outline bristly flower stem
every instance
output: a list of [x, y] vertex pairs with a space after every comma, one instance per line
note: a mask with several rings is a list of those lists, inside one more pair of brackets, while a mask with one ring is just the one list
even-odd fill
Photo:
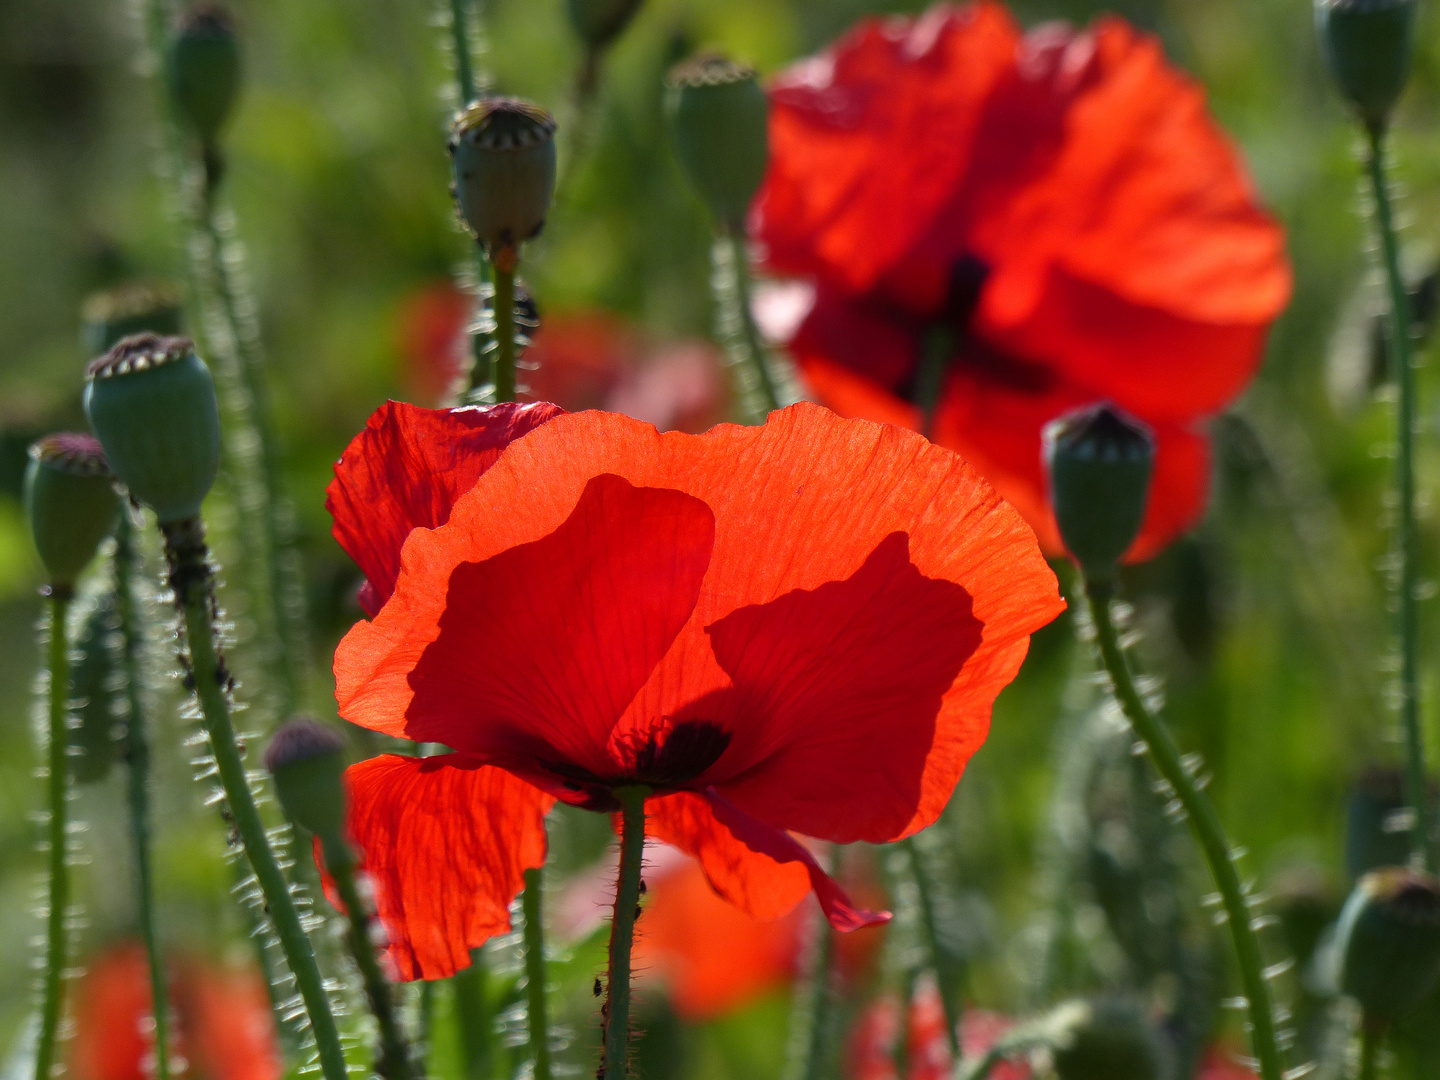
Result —
[[[806, 954], [803, 973], [794, 990], [784, 1080], [821, 1080], [829, 1074], [831, 1015], [835, 992], [832, 980], [834, 953], [834, 935], [823, 912], [817, 908], [812, 914], [810, 930], [811, 937]], [[832, 848], [827, 860], [826, 871], [833, 875], [838, 867], [836, 849]]]
[[233, 821], [262, 892], [269, 915], [309, 1017], [325, 1080], [347, 1080], [346, 1066], [337, 1029], [311, 943], [304, 930], [286, 880], [276, 858], [254, 800], [230, 714], [228, 687], [230, 678], [217, 647], [215, 631], [214, 574], [205, 544], [203, 522], [197, 517], [163, 526], [171, 587], [183, 618], [188, 653], [189, 677], [200, 704], [215, 763]]
[[48, 776], [48, 890], [47, 941], [40, 1023], [35, 1062], [35, 1080], [50, 1080], [55, 1059], [68, 950], [67, 912], [70, 900], [70, 884], [67, 864], [68, 722], [69, 677], [67, 623], [70, 591], [57, 588], [50, 591]]
[[1086, 581], [1086, 593], [1104, 667], [1109, 677], [1115, 696], [1162, 778], [1170, 785], [1193, 830], [1219, 891], [1239, 964], [1242, 983], [1248, 1004], [1253, 1052], [1258, 1063], [1261, 1080], [1282, 1080], [1282, 1068], [1270, 993], [1264, 971], [1263, 953], [1224, 830], [1212, 805], [1194, 781], [1166, 727], [1148, 709], [1132, 677], [1110, 611], [1111, 586], [1108, 582]]
[[604, 1013], [604, 1044], [601, 1080], [625, 1080], [628, 1068], [631, 992], [631, 956], [636, 918], [638, 914], [645, 834], [645, 799], [651, 789], [640, 785], [615, 789], [614, 794], [621, 805], [622, 819], [620, 862], [609, 947], [609, 956]]
[[1399, 250], [1389, 190], [1385, 176], [1384, 132], [1373, 128], [1367, 135], [1367, 168], [1375, 202], [1376, 222], [1389, 298], [1389, 335], [1398, 391], [1396, 483], [1398, 490], [1398, 631], [1400, 650], [1399, 692], [1401, 721], [1406, 750], [1406, 796], [1413, 813], [1412, 854], [1428, 870], [1433, 869], [1431, 818], [1428, 805], [1423, 734], [1419, 714], [1418, 665], [1418, 619], [1416, 597], [1416, 545], [1414, 457], [1414, 432], [1416, 421], [1416, 397], [1409, 298], [1400, 267]]
[[450, 23], [456, 81], [460, 99], [459, 106], [462, 110], [477, 97], [477, 88], [470, 46], [469, 11], [471, 0], [450, 0]]
[[551, 1072], [543, 914], [543, 892], [542, 867], [524, 870], [524, 888], [522, 896], [524, 963], [526, 968], [528, 1032], [532, 1065], [532, 1080], [550, 1080]]
[[495, 324], [495, 340], [493, 380], [496, 402], [512, 402], [516, 396], [516, 363], [517, 357], [515, 315], [515, 278], [513, 251], [510, 258], [496, 258], [492, 265], [494, 286], [493, 309]]
[[169, 999], [164, 959], [157, 933], [151, 857], [149, 782], [150, 753], [140, 683], [138, 656], [142, 633], [134, 589], [134, 573], [137, 556], [134, 540], [134, 525], [129, 507], [122, 505], [117, 526], [114, 559], [114, 585], [126, 703], [125, 757], [128, 769], [128, 794], [130, 806], [130, 824], [136, 869], [137, 893], [141, 930], [149, 964], [154, 1018], [155, 1080], [169, 1080]]
[[410, 1049], [397, 1015], [393, 989], [381, 968], [371, 936], [372, 916], [357, 886], [353, 862], [348, 852], [329, 853], [327, 848], [326, 862], [349, 920], [349, 945], [362, 977], [369, 1006], [376, 1019], [380, 1038], [380, 1052], [373, 1071], [387, 1080], [410, 1080], [414, 1074]]
[[716, 306], [717, 335], [726, 352], [744, 421], [753, 424], [763, 423], [770, 412], [790, 403], [793, 394], [782, 388], [751, 311], [751, 283], [744, 231], [724, 229], [717, 234], [712, 254], [712, 285]]
[[915, 888], [920, 926], [929, 955], [930, 964], [935, 976], [945, 1018], [947, 1042], [953, 1058], [958, 1061], [960, 1057], [959, 1025], [961, 1018], [961, 1010], [945, 945], [941, 938], [937, 908], [936, 883], [933, 879], [926, 856], [914, 835], [899, 842], [904, 850]]

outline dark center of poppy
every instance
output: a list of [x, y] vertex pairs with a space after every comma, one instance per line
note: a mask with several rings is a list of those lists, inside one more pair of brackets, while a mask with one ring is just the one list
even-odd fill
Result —
[[697, 778], [719, 759], [731, 741], [731, 734], [715, 722], [703, 720], [687, 720], [675, 724], [661, 744], [653, 735], [637, 754], [635, 769], [637, 779], [657, 787], [673, 787]]

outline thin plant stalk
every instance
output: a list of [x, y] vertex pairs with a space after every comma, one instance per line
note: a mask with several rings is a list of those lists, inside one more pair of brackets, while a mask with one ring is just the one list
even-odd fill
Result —
[[68, 729], [69, 671], [67, 620], [70, 592], [56, 587], [50, 591], [48, 778], [48, 899], [46, 953], [39, 1030], [35, 1062], [35, 1080], [49, 1080], [55, 1063], [59, 1022], [62, 1009], [69, 936], [66, 923], [70, 897], [70, 883], [67, 863]]
[[450, 24], [457, 89], [460, 97], [459, 106], [462, 110], [477, 97], [477, 86], [470, 46], [469, 11], [471, 0], [450, 0]]
[[164, 959], [157, 932], [151, 854], [151, 830], [149, 790], [150, 759], [145, 710], [141, 696], [139, 666], [141, 623], [137, 610], [134, 581], [137, 554], [134, 538], [134, 525], [129, 507], [122, 505], [117, 526], [114, 559], [114, 583], [127, 716], [125, 742], [130, 820], [141, 934], [150, 971], [156, 1060], [155, 1080], [169, 1080], [169, 999]]
[[216, 767], [234, 824], [263, 895], [269, 915], [310, 1020], [324, 1080], [348, 1080], [339, 1035], [313, 949], [302, 923], [254, 800], [230, 714], [228, 691], [230, 676], [219, 653], [215, 633], [214, 576], [205, 544], [203, 522], [197, 517], [164, 526], [166, 553], [170, 566], [170, 583], [184, 621], [190, 680], [199, 701]]
[[1211, 802], [1197, 786], [1168, 730], [1149, 710], [1135, 684], [1110, 612], [1111, 586], [1106, 582], [1086, 581], [1086, 593], [1104, 668], [1120, 707], [1145, 746], [1160, 776], [1169, 784], [1186, 815], [1216, 883], [1239, 964], [1241, 979], [1248, 1005], [1253, 1053], [1258, 1063], [1261, 1080], [1282, 1080], [1282, 1067], [1272, 1004], [1261, 947], [1226, 835]]
[[498, 259], [492, 264], [494, 289], [493, 308], [495, 327], [495, 342], [493, 379], [496, 402], [512, 402], [516, 396], [516, 367], [517, 353], [515, 333], [515, 279], [514, 256], [507, 259]]
[[[834, 935], [823, 913], [817, 909], [811, 919], [809, 946], [806, 953], [803, 973], [794, 990], [786, 1065], [782, 1075], [787, 1080], [821, 1080], [828, 1075], [828, 1065], [832, 1011], [835, 997], [832, 975], [834, 960]], [[826, 869], [831, 875], [836, 871], [838, 858], [832, 845]]]
[[1375, 219], [1389, 299], [1389, 335], [1398, 391], [1396, 477], [1398, 500], [1398, 632], [1400, 651], [1399, 691], [1401, 723], [1406, 752], [1406, 795], [1413, 813], [1412, 855], [1428, 871], [1434, 867], [1431, 839], [1431, 819], [1427, 799], [1424, 743], [1419, 714], [1418, 665], [1418, 618], [1416, 596], [1417, 538], [1415, 516], [1414, 439], [1416, 420], [1416, 397], [1409, 298], [1400, 267], [1399, 250], [1389, 189], [1385, 176], [1384, 131], [1372, 128], [1368, 133], [1366, 166], [1375, 202]]
[[543, 894], [542, 869], [537, 867], [523, 871], [524, 889], [522, 896], [524, 957], [527, 985], [527, 1011], [529, 1046], [532, 1065], [532, 1080], [550, 1080], [551, 1073], [543, 915]]
[[937, 884], [933, 879], [926, 857], [915, 837], [911, 836], [899, 842], [906, 855], [908, 866], [915, 889], [920, 928], [929, 956], [930, 965], [935, 975], [945, 1017], [947, 1042], [953, 1057], [958, 1060], [960, 1055], [959, 1028], [961, 1013], [955, 987], [950, 981], [945, 948], [941, 940], [937, 907]]
[[789, 403], [772, 366], [772, 358], [765, 347], [751, 309], [751, 285], [744, 231], [725, 228], [718, 232], [712, 251], [712, 284], [716, 305], [717, 331], [732, 371], [743, 419], [752, 424], [763, 423], [768, 413]]
[[459, 1036], [459, 1047], [465, 1080], [489, 1080], [493, 1047], [493, 1020], [487, 1002], [488, 967], [483, 949], [472, 949], [470, 966], [454, 975], [449, 981], [454, 993], [453, 1002]]
[[389, 1080], [410, 1080], [415, 1073], [411, 1065], [411, 1052], [397, 1014], [395, 994], [380, 965], [371, 935], [372, 917], [357, 885], [353, 862], [346, 852], [338, 858], [326, 858], [336, 889], [349, 921], [348, 939], [352, 954], [361, 973], [368, 1003], [379, 1028], [380, 1056], [374, 1067], [375, 1072]]
[[637, 785], [615, 789], [614, 793], [620, 804], [622, 817], [620, 861], [610, 938], [604, 1018], [604, 1044], [600, 1080], [624, 1080], [628, 1069], [631, 993], [631, 965], [635, 923], [638, 912], [645, 834], [645, 799], [649, 792], [648, 788]]

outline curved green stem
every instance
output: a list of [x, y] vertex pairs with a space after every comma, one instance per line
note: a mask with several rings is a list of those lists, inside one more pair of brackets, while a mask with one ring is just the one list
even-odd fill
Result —
[[70, 884], [67, 863], [68, 721], [69, 675], [67, 625], [66, 620], [70, 599], [69, 589], [54, 588], [50, 592], [48, 774], [47, 793], [49, 807], [48, 838], [48, 890], [47, 943], [40, 1023], [35, 1062], [35, 1080], [49, 1080], [54, 1066], [59, 1023], [62, 1007], [68, 940], [66, 920], [70, 899]]
[[[786, 1065], [782, 1075], [787, 1080], [821, 1080], [828, 1075], [831, 1015], [834, 998], [832, 975], [834, 955], [834, 935], [823, 912], [817, 909], [812, 914], [810, 931], [811, 939], [802, 975], [794, 990]], [[832, 845], [827, 860], [826, 870], [833, 875], [837, 868], [838, 850]]]
[[524, 888], [522, 896], [524, 961], [526, 970], [529, 1048], [533, 1065], [532, 1080], [550, 1080], [551, 1073], [543, 915], [543, 888], [541, 867], [524, 870]]
[[1406, 790], [1413, 815], [1412, 852], [1427, 870], [1432, 868], [1431, 823], [1427, 797], [1423, 733], [1420, 725], [1418, 679], [1418, 618], [1416, 598], [1416, 546], [1414, 452], [1416, 396], [1412, 354], [1412, 334], [1408, 294], [1400, 266], [1398, 243], [1385, 171], [1383, 131], [1372, 129], [1368, 134], [1367, 169], [1375, 201], [1377, 229], [1388, 290], [1389, 308], [1389, 334], [1398, 391], [1396, 476], [1398, 500], [1398, 632], [1400, 648], [1399, 690], [1401, 721], [1406, 750]]
[[310, 1020], [325, 1080], [348, 1080], [341, 1043], [311, 943], [304, 930], [283, 873], [277, 861], [253, 797], [231, 719], [228, 698], [229, 674], [217, 649], [214, 625], [213, 573], [204, 541], [204, 524], [199, 517], [163, 525], [171, 586], [184, 620], [191, 683], [199, 701], [216, 766], [235, 827], [265, 899], [267, 910]]
[[133, 580], [137, 554], [134, 545], [134, 526], [128, 506], [122, 506], [117, 526], [114, 559], [114, 579], [127, 714], [125, 752], [128, 769], [128, 793], [141, 933], [149, 965], [153, 1007], [156, 1080], [169, 1080], [169, 1001], [164, 959], [157, 932], [151, 856], [149, 784], [150, 755], [146, 726], [146, 717], [141, 696], [138, 658], [142, 625], [137, 613]]
[[410, 1080], [413, 1074], [410, 1049], [396, 1013], [393, 989], [383, 973], [371, 937], [371, 914], [357, 887], [352, 856], [347, 850], [334, 851], [327, 845], [326, 861], [349, 922], [348, 943], [362, 977], [369, 1006], [376, 1019], [380, 1037], [380, 1052], [373, 1071], [387, 1080]]
[[604, 1020], [605, 1039], [600, 1080], [622, 1080], [627, 1076], [629, 1047], [631, 988], [631, 959], [635, 921], [638, 914], [645, 833], [645, 799], [651, 790], [646, 787], [638, 785], [616, 789], [614, 793], [621, 806], [622, 818], [620, 862], [610, 939]]
[[1086, 591], [1102, 660], [1117, 700], [1164, 780], [1171, 786], [1193, 829], [1221, 896], [1248, 1004], [1253, 1050], [1262, 1080], [1282, 1080], [1282, 1068], [1269, 988], [1265, 978], [1263, 956], [1244, 893], [1222, 825], [1210, 801], [1196, 785], [1167, 729], [1147, 708], [1133, 680], [1110, 613], [1111, 586], [1106, 582], [1086, 581]]
[[514, 257], [492, 261], [493, 282], [494, 286], [493, 309], [495, 324], [495, 342], [493, 379], [497, 403], [515, 401], [516, 389], [515, 287]]
[[770, 412], [782, 406], [780, 389], [751, 310], [751, 287], [744, 229], [721, 229], [715, 241], [712, 258], [712, 285], [716, 306], [717, 330], [731, 368], [745, 421], [754, 424], [763, 423]]

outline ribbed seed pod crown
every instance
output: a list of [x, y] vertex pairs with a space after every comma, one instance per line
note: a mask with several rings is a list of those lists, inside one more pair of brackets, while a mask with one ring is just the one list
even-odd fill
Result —
[[509, 98], [487, 98], [476, 102], [463, 111], [454, 121], [449, 142], [453, 174], [453, 190], [459, 213], [474, 237], [492, 253], [510, 250], [541, 232], [553, 198], [556, 168], [555, 121], [545, 110], [530, 102]]
[[83, 400], [86, 414], [116, 476], [137, 500], [153, 509], [162, 525], [196, 516], [218, 473], [221, 435], [217, 400], [211, 375], [188, 339], [145, 333], [127, 337], [89, 365]]
[[69, 591], [93, 558], [99, 545], [115, 526], [119, 500], [101, 444], [87, 433], [60, 433], [44, 437], [31, 446], [24, 483], [24, 503], [34, 543], [52, 588]]
[[701, 54], [674, 67], [667, 78], [667, 111], [673, 143], [682, 168], [718, 223], [731, 231], [742, 230], [748, 208], [761, 184], [768, 161], [768, 100], [753, 70], [716, 54]]

